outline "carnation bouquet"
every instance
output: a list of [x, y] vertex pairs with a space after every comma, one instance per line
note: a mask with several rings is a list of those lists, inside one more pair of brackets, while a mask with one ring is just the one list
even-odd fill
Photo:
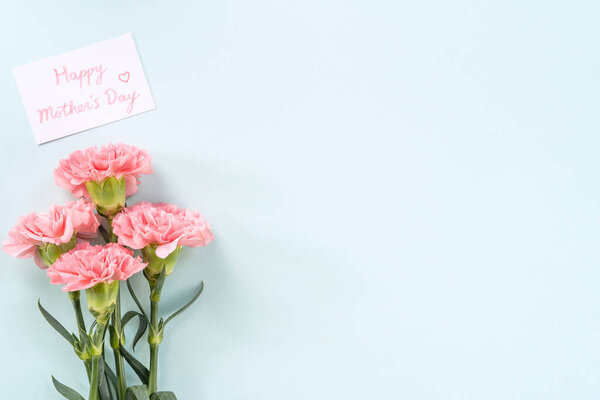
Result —
[[[122, 144], [111, 144], [76, 151], [60, 162], [54, 173], [55, 182], [81, 199], [61, 205], [54, 205], [46, 213], [34, 213], [21, 217], [2, 243], [3, 251], [17, 258], [32, 258], [40, 268], [45, 269], [51, 284], [60, 285], [70, 300], [77, 323], [73, 333], [52, 316], [38, 301], [38, 307], [45, 319], [71, 346], [85, 369], [89, 383], [88, 400], [155, 400], [176, 399], [174, 392], [159, 391], [157, 387], [159, 356], [159, 349], [168, 323], [192, 304], [203, 291], [202, 281], [194, 297], [176, 312], [165, 318], [160, 316], [159, 307], [162, 291], [168, 276], [172, 273], [183, 248], [204, 246], [213, 240], [210, 227], [199, 212], [180, 208], [172, 204], [142, 202], [128, 207], [125, 199], [137, 191], [141, 175], [152, 173], [151, 159], [147, 152], [134, 146]], [[147, 280], [150, 292], [149, 308], [137, 297], [128, 279], [140, 271]], [[53, 384], [59, 393], [69, 400], [86, 400], [82, 395], [52, 377]], [[145, 334], [149, 346], [150, 358], [147, 363], [137, 359], [133, 353], [135, 346]], [[136, 319], [138, 324], [131, 351], [126, 349], [124, 327]], [[121, 298], [126, 288], [138, 309], [125, 312], [121, 308]], [[92, 324], [86, 324], [82, 307], [82, 291], [84, 291], [88, 309], [93, 319]], [[127, 383], [125, 371], [126, 364], [134, 371], [141, 382]]]

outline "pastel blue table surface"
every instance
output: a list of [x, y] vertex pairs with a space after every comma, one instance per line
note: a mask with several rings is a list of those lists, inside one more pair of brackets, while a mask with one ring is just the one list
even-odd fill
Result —
[[[599, 4], [594, 2], [490, 1], [185, 1], [33, 1], [4, 3], [0, 26], [0, 72], [1, 196], [0, 231], [4, 236], [21, 215], [73, 198], [54, 184], [52, 174], [58, 160], [74, 150], [118, 140], [145, 148], [152, 154], [155, 173], [145, 177], [132, 201], [165, 201], [200, 210], [212, 224], [216, 240], [206, 248], [185, 250], [163, 293], [163, 312], [173, 312], [203, 280], [206, 289], [194, 307], [169, 324], [161, 350], [159, 387], [185, 400], [399, 400], [566, 400], [597, 400], [600, 395], [600, 238], [599, 131], [598, 114], [600, 85]], [[157, 105], [157, 110], [38, 146], [29, 127], [10, 68], [123, 34], [132, 31]], [[67, 298], [30, 260], [17, 260], [0, 254], [0, 384], [3, 398], [60, 399], [51, 384], [50, 374], [82, 393], [87, 393], [85, 373], [69, 345], [46, 324], [35, 306], [38, 299], [71, 329], [75, 324]], [[147, 363], [148, 349], [143, 342], [135, 354]], [[134, 287], [147, 297], [144, 280], [136, 276]], [[128, 370], [129, 383], [139, 382]], [[135, 307], [126, 297], [125, 309]]]

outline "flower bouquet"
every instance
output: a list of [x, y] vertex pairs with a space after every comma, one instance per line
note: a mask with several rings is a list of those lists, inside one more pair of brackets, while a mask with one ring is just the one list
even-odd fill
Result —
[[[36, 264], [47, 272], [51, 284], [62, 285], [72, 305], [77, 323], [76, 333], [72, 333], [58, 321], [38, 302], [38, 306], [45, 319], [70, 344], [86, 371], [89, 383], [88, 400], [155, 400], [176, 399], [173, 392], [157, 391], [158, 354], [167, 324], [192, 304], [203, 291], [202, 281], [193, 299], [167, 318], [159, 316], [159, 304], [166, 279], [172, 272], [184, 246], [193, 247], [203, 246], [214, 240], [209, 225], [197, 211], [182, 209], [170, 204], [142, 202], [128, 207], [125, 198], [135, 193], [142, 174], [152, 173], [151, 159], [147, 152], [136, 147], [123, 144], [110, 144], [99, 148], [94, 147], [76, 151], [60, 162], [54, 173], [55, 182], [73, 193], [79, 200], [52, 206], [47, 213], [34, 213], [21, 217], [2, 244], [3, 251], [17, 258], [33, 258]], [[133, 349], [146, 332], [150, 351], [148, 367], [125, 348], [124, 326], [135, 320], [139, 323], [133, 342]], [[141, 271], [150, 286], [149, 313], [136, 295], [128, 279]], [[52, 377], [56, 390], [66, 398], [72, 400], [86, 400], [83, 396]], [[121, 296], [125, 286], [139, 309], [125, 312], [121, 311]], [[88, 308], [94, 320], [88, 327], [82, 311], [80, 295], [84, 290]], [[141, 384], [128, 385], [125, 372], [126, 363], [140, 379]], [[105, 351], [112, 352], [114, 365]]]

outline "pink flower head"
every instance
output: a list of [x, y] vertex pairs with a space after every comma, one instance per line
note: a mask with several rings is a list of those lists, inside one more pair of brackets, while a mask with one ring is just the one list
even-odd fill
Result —
[[197, 247], [206, 245], [214, 239], [209, 225], [198, 211], [181, 209], [174, 205], [158, 203], [141, 202], [125, 209], [113, 219], [113, 231], [118, 237], [118, 242], [134, 249], [141, 249], [149, 245], [157, 245], [156, 252], [157, 256], [164, 259], [179, 246]]
[[16, 225], [9, 231], [8, 236], [2, 243], [2, 247], [5, 252], [13, 257], [22, 258], [34, 257], [37, 265], [43, 268], [48, 266], [39, 258], [38, 247], [48, 244], [59, 246], [71, 242], [75, 235], [85, 239], [90, 239], [96, 236], [99, 225], [98, 217], [94, 213], [94, 205], [81, 200], [69, 202], [63, 205], [53, 205], [47, 213], [34, 213], [21, 217]]
[[117, 280], [124, 281], [134, 274], [144, 269], [147, 264], [142, 262], [140, 256], [133, 258], [133, 251], [125, 248], [115, 243], [110, 243], [104, 246], [100, 245], [93, 246], [86, 242], [82, 242], [69, 252], [64, 254], [53, 264], [48, 268], [47, 273], [50, 279], [50, 283], [59, 285], [64, 284], [63, 291], [75, 291], [90, 288], [101, 282], [110, 283]]
[[59, 165], [54, 172], [54, 178], [57, 185], [67, 189], [77, 196], [90, 199], [86, 186], [87, 181], [100, 182], [109, 177], [124, 178], [127, 197], [136, 193], [140, 175], [152, 173], [151, 158], [146, 151], [130, 145], [120, 143], [110, 144], [98, 148], [94, 146], [83, 150], [78, 150], [72, 153], [65, 159], [60, 160]]
[[97, 231], [100, 224], [98, 215], [94, 214], [94, 207], [93, 203], [88, 202], [82, 199], [81, 200], [68, 202], [61, 206], [55, 206], [60, 209], [61, 209], [70, 216], [73, 227], [79, 238], [86, 239], [92, 239], [97, 237]]

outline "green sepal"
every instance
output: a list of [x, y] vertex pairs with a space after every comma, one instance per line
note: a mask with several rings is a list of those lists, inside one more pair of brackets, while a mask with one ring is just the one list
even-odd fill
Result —
[[154, 393], [150, 396], [150, 400], [178, 400], [173, 392], [163, 392], [165, 391], [161, 392]]
[[100, 182], [90, 181], [86, 182], [86, 188], [99, 213], [104, 216], [112, 218], [126, 206], [126, 184], [123, 176], [118, 179], [113, 176], [106, 178]]
[[85, 398], [79, 394], [79, 393], [55, 379], [53, 375], [52, 378], [53, 384], [57, 391], [64, 397], [69, 400], [85, 400]]
[[180, 257], [182, 250], [182, 246], [177, 246], [174, 251], [170, 253], [167, 257], [163, 259], [156, 255], [157, 244], [150, 244], [141, 249], [144, 261], [148, 263], [147, 267], [144, 270], [144, 275], [149, 282], [151, 286], [154, 286], [162, 270], [165, 269], [167, 276], [171, 275], [179, 257]]
[[53, 328], [64, 338], [74, 347], [77, 340], [79, 339], [73, 334], [69, 333], [65, 327], [59, 322], [47, 311], [43, 308], [39, 299], [38, 300], [38, 307], [40, 311], [44, 317]]
[[144, 316], [138, 312], [134, 311], [129, 311], [122, 317], [122, 328], [124, 329], [126, 324], [132, 319], [137, 316], [139, 320], [139, 323], [133, 343], [133, 349], [135, 352], [135, 347], [136, 345], [143, 335], [147, 328], [148, 324]]
[[150, 398], [148, 394], [148, 390], [147, 386], [143, 385], [135, 385], [137, 386], [132, 386], [127, 389], [125, 396], [125, 400], [149, 400]]
[[147, 385], [149, 381], [149, 376], [150, 374], [147, 368], [130, 353], [122, 346], [120, 346], [120, 352], [123, 357], [131, 367], [142, 382]]
[[198, 290], [194, 296], [189, 302], [174, 313], [167, 318], [164, 323], [164, 326], [166, 326], [170, 320], [171, 320], [175, 317], [183, 312], [195, 302], [201, 294], [205, 285], [202, 281]]
[[106, 324], [108, 321], [115, 307], [119, 290], [119, 281], [116, 280], [109, 283], [105, 282], [100, 282], [89, 288], [85, 289], [88, 306], [89, 311], [99, 323]]
[[74, 233], [69, 242], [58, 245], [51, 243], [45, 243], [39, 246], [37, 251], [40, 257], [47, 266], [51, 266], [61, 255], [69, 251], [75, 247], [77, 243], [77, 238]]

